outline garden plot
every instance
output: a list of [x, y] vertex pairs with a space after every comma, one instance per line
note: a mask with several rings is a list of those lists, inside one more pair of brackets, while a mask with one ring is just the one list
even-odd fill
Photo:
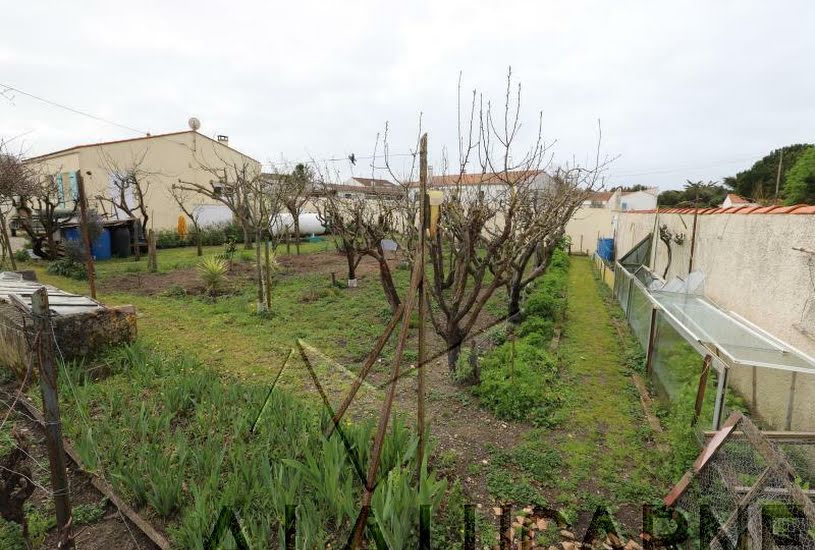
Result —
[[[248, 434], [287, 355], [301, 339], [333, 407], [341, 399], [390, 315], [372, 265], [359, 276], [359, 288], [349, 289], [331, 284], [330, 272], [341, 269], [345, 258], [321, 249], [299, 257], [280, 256], [281, 271], [275, 275], [271, 316], [262, 319], [255, 315], [249, 263], [237, 260], [229, 278], [231, 293], [214, 299], [167, 291], [195, 281], [195, 257], [164, 249], [159, 254], [160, 274], [128, 273], [135, 261], [107, 267], [100, 278], [103, 300], [129, 301], [138, 307], [141, 341], [129, 354], [104, 358], [109, 378], [95, 380], [76, 365], [79, 407], [92, 412], [93, 437], [82, 428], [76, 400], [65, 401], [66, 431], [89, 458], [90, 467], [117, 473], [117, 489], [174, 540], [187, 547], [207, 532], [220, 506], [228, 502], [245, 508], [249, 532], [258, 540], [275, 536], [286, 511], [269, 493], [251, 488], [271, 481], [248, 477], [241, 460], [263, 469], [258, 461], [309, 464], [309, 456], [343, 455], [331, 478], [350, 487], [347, 500], [319, 492], [326, 479], [287, 469], [274, 475], [302, 476], [294, 491], [311, 509], [326, 509], [303, 531], [324, 541], [337, 541], [347, 533], [353, 513], [326, 502], [357, 506], [360, 487], [343, 448], [326, 447], [319, 434], [327, 415], [309, 373], [295, 352], [276, 384], [268, 429], [282, 434], [265, 434], [256, 444]], [[552, 409], [528, 415], [539, 406], [521, 407], [517, 416], [491, 403], [495, 393], [462, 386], [450, 378], [444, 359], [434, 360], [427, 369], [427, 413], [433, 447], [429, 466], [436, 476], [429, 489], [438, 499], [438, 548], [454, 543], [463, 503], [480, 504], [478, 528], [483, 540], [494, 538], [497, 522], [491, 507], [506, 501], [520, 509], [527, 506], [575, 523], [602, 502], [621, 514], [622, 526], [632, 533], [639, 527], [639, 506], [645, 498], [664, 492], [655, 437], [645, 426], [618, 335], [585, 261], [574, 258], [566, 280], [568, 310], [559, 347], [551, 352], [551, 336], [535, 342], [554, 357], [543, 386], [553, 391], [531, 394]], [[391, 340], [349, 416], [349, 426], [363, 449], [368, 418], [378, 413], [393, 347]], [[496, 330], [486, 330], [505, 312], [506, 298], [498, 292], [485, 310], [478, 338], [486, 379], [499, 381], [508, 348]], [[415, 356], [408, 355], [396, 402], [403, 448], [410, 450], [409, 428], [415, 425]], [[522, 340], [534, 332], [553, 333], [554, 326], [539, 323], [518, 332], [517, 353], [526, 353]], [[376, 506], [385, 506], [399, 488], [403, 473], [393, 478]], [[156, 281], [149, 293], [125, 282], [135, 275]], [[394, 265], [394, 280], [401, 289], [407, 285], [408, 272]], [[558, 541], [558, 522], [550, 521], [542, 540]], [[443, 351], [443, 341], [431, 335], [428, 356]], [[151, 484], [152, 472], [170, 473], [160, 486]], [[93, 445], [101, 446], [103, 465], [93, 461]], [[83, 284], [51, 277], [72, 290]], [[156, 456], [153, 464], [139, 460], [139, 456]], [[253, 502], [263, 503], [271, 512], [257, 510]], [[415, 349], [415, 334], [411, 334], [408, 349]], [[284, 408], [293, 412], [276, 419]]]

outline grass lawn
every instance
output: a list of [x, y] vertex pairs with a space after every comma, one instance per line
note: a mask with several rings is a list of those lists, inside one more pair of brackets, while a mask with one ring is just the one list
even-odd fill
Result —
[[598, 505], [608, 506], [631, 536], [641, 518], [641, 506], [663, 496], [669, 483], [661, 466], [664, 456], [657, 446], [663, 436], [651, 431], [643, 416], [638, 393], [631, 379], [632, 365], [625, 359], [636, 347], [636, 343], [627, 331], [622, 342], [613, 322], [611, 302], [604, 300], [601, 285], [594, 277], [588, 259], [572, 256], [568, 277], [568, 307], [559, 352], [566, 389], [565, 418], [555, 426], [528, 429], [514, 448], [493, 448], [491, 465], [485, 468], [487, 477], [492, 477], [495, 489], [510, 498], [521, 495], [528, 499], [534, 498], [544, 505], [561, 510], [569, 520], [585, 527]]

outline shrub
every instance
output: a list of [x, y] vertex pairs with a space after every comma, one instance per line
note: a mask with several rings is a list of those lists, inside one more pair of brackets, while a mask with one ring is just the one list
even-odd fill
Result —
[[474, 392], [480, 399], [482, 404], [500, 418], [510, 420], [529, 421], [537, 425], [553, 425], [556, 421], [556, 413], [563, 403], [564, 387], [559, 383], [557, 359], [548, 351], [550, 342], [554, 335], [555, 326], [564, 320], [566, 309], [566, 280], [568, 269], [568, 256], [561, 248], [554, 252], [552, 260], [545, 274], [530, 287], [525, 305], [523, 322], [515, 329], [516, 338], [513, 351], [513, 341], [505, 341], [481, 359], [481, 380]]
[[[239, 243], [243, 243], [243, 233], [238, 225], [230, 223], [223, 223], [205, 226], [200, 230], [202, 246], [218, 246], [223, 245], [229, 242]], [[191, 246], [195, 246], [197, 241], [196, 236], [194, 232], [188, 232], [185, 237], [181, 237], [176, 229], [158, 231], [156, 235], [156, 245], [158, 249], [167, 248], [173, 248]]]
[[205, 258], [199, 265], [199, 271], [202, 280], [208, 293], [213, 295], [220, 291], [225, 281], [225, 276], [228, 269], [227, 263], [222, 259], [215, 257]]
[[87, 268], [85, 264], [74, 260], [70, 258], [66, 257], [53, 262], [48, 266], [47, 271], [50, 274], [66, 277], [78, 280], [87, 280]]
[[558, 382], [558, 368], [556, 359], [544, 348], [530, 342], [528, 338], [521, 338], [515, 341], [514, 360], [513, 356], [512, 342], [506, 342], [483, 358], [481, 365], [481, 381], [475, 390], [475, 394], [480, 397], [482, 404], [493, 412], [497, 417], [508, 420], [530, 421], [537, 425], [551, 425], [553, 414], [559, 407], [562, 401], [562, 395]]
[[30, 260], [30, 256], [27, 250], [25, 249], [21, 249], [16, 251], [15, 251], [13, 255], [15, 260], [18, 262], [25, 262], [29, 260]]

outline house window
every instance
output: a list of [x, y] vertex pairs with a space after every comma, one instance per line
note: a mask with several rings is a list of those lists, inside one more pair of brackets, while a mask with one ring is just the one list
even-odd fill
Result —
[[622, 202], [621, 207], [622, 210], [624, 211], [628, 210], [628, 204], [626, 202]]

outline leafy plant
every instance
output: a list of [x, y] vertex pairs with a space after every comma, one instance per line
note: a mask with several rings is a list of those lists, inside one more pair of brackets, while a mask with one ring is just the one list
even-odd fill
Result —
[[50, 263], [47, 269], [48, 274], [66, 277], [77, 280], [87, 280], [87, 268], [85, 264], [74, 260], [70, 258], [66, 257]]
[[223, 287], [225, 281], [228, 268], [227, 263], [222, 259], [215, 257], [211, 257], [203, 259], [199, 266], [199, 274], [205, 286], [206, 291], [211, 295], [217, 294]]

